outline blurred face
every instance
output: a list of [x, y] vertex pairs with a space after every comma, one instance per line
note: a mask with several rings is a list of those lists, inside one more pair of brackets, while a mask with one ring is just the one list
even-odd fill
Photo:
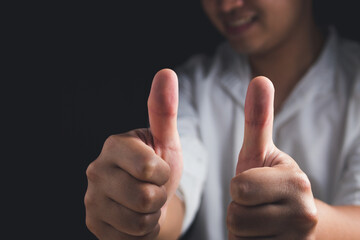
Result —
[[260, 54], [282, 45], [288, 40], [294, 38], [297, 34], [302, 33], [305, 28], [308, 28], [312, 18], [311, 13], [311, 0], [201, 0], [205, 11], [215, 26], [229, 41], [232, 46], [237, 52], [249, 54]]

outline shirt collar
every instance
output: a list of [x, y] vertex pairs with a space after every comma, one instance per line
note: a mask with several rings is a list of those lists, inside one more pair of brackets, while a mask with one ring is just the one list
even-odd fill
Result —
[[328, 36], [325, 44], [318, 58], [312, 66], [308, 70], [302, 78], [297, 84], [288, 97], [281, 108], [276, 117], [279, 122], [281, 118], [282, 119], [287, 119], [291, 115], [297, 111], [302, 107], [306, 107], [311, 100], [317, 95], [326, 94], [333, 88], [335, 77], [336, 66], [337, 56], [338, 34], [334, 28], [330, 27]]
[[244, 106], [247, 89], [247, 87], [251, 79], [251, 72], [248, 60], [246, 56], [236, 53], [232, 48], [228, 42], [222, 46], [223, 53], [222, 60], [222, 69], [224, 69], [222, 72], [222, 77], [219, 78], [222, 86], [226, 92], [228, 92], [231, 97], [240, 105]]
[[[328, 37], [322, 51], [314, 64], [310, 67], [306, 73], [295, 87], [284, 104], [282, 109], [291, 107], [292, 111], [297, 110], [297, 105], [302, 105], [304, 98], [309, 98], [317, 94], [328, 92], [332, 87], [334, 83], [335, 69], [337, 58], [337, 52], [336, 48], [338, 43], [338, 34], [334, 27], [330, 27]], [[222, 52], [221, 58], [222, 72], [222, 77], [219, 77], [221, 84], [226, 92], [228, 92], [233, 99], [244, 107], [247, 87], [251, 79], [250, 67], [247, 56], [236, 53], [232, 48], [229, 43], [225, 43], [220, 47], [219, 52]]]

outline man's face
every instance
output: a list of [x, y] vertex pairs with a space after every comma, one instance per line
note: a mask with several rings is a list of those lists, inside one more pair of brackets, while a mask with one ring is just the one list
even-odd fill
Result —
[[201, 0], [205, 11], [215, 26], [229, 41], [232, 46], [237, 52], [249, 54], [261, 54], [274, 48], [288, 39], [300, 29], [308, 25], [311, 18], [311, 0]]

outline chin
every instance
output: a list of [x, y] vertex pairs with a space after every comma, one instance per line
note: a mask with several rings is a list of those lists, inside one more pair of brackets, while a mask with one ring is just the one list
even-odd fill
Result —
[[260, 43], [255, 41], [243, 41], [227, 39], [232, 47], [236, 52], [240, 54], [253, 55], [262, 54], [260, 53], [265, 52], [264, 46]]
[[251, 54], [256, 52], [256, 48], [255, 50], [254, 46], [249, 45], [245, 44], [240, 44], [237, 42], [235, 42], [229, 41], [230, 44], [235, 51], [240, 54]]

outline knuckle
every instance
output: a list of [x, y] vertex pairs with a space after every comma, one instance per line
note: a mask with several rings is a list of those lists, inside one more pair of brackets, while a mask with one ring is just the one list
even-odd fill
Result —
[[141, 212], [146, 213], [152, 212], [154, 209], [154, 205], [156, 205], [156, 192], [152, 185], [148, 184], [144, 185], [141, 190], [139, 195], [138, 206]]
[[87, 216], [86, 215], [85, 222], [87, 227], [92, 233], [96, 234], [99, 230], [98, 226], [97, 225], [95, 220], [94, 222], [94, 219]]
[[162, 207], [165, 203], [167, 200], [167, 194], [165, 186], [160, 186], [162, 187], [157, 187], [158, 191], [159, 190], [157, 194], [156, 195], [158, 199], [156, 200], [159, 202], [159, 206]]
[[139, 218], [137, 222], [137, 227], [136, 232], [141, 235], [145, 235], [152, 231], [157, 224], [158, 222], [158, 218], [154, 218], [154, 214], [142, 214]]
[[137, 224], [137, 232], [141, 235], [145, 235], [148, 231], [151, 226], [151, 220], [148, 214], [145, 214], [140, 217], [139, 218]]
[[247, 197], [245, 196], [249, 195], [250, 191], [251, 188], [247, 182], [239, 182], [237, 186], [238, 195], [241, 197]]
[[316, 207], [309, 207], [301, 210], [297, 211], [295, 218], [298, 226], [301, 228], [308, 229], [313, 227], [317, 224], [318, 220], [317, 210]]
[[151, 240], [156, 239], [156, 238], [158, 235], [160, 231], [160, 227], [158, 223], [151, 232], [143, 236], [136, 238], [140, 240], [140, 239], [143, 240]]
[[296, 172], [293, 176], [291, 180], [291, 182], [292, 186], [296, 188], [297, 190], [302, 192], [306, 192], [311, 190], [311, 184], [306, 174], [302, 172]]
[[318, 220], [318, 215], [316, 207], [311, 207], [310, 209], [309, 207], [305, 214], [304, 219], [307, 220], [305, 221], [311, 225], [309, 226], [313, 226], [317, 224]]
[[89, 166], [87, 168], [86, 173], [86, 177], [87, 175], [88, 180], [93, 181], [97, 181], [95, 180], [99, 179], [99, 170], [98, 165], [96, 161], [96, 160], [89, 164]]
[[302, 218], [303, 220], [311, 225], [316, 224], [318, 220], [318, 214], [317, 209], [313, 201], [306, 202], [304, 210], [302, 214]]
[[299, 229], [304, 230], [312, 229], [317, 224], [318, 220], [318, 212], [314, 201], [312, 195], [310, 196], [305, 196], [301, 198], [300, 202], [298, 202], [297, 207], [294, 207], [293, 210], [292, 214], [292, 218], [295, 222], [295, 224]]
[[230, 232], [235, 232], [237, 228], [237, 215], [236, 217], [237, 205], [233, 202], [231, 202], [228, 207], [228, 211], [226, 221], [227, 227]]
[[88, 208], [95, 205], [95, 201], [93, 197], [88, 193], [86, 193], [84, 199], [84, 204], [87, 209], [90, 209]]
[[246, 200], [248, 197], [250, 193], [251, 189], [251, 187], [248, 181], [243, 181], [243, 180], [239, 174], [237, 177], [232, 179], [231, 182], [231, 186], [230, 186], [233, 199], [237, 201], [244, 200]]
[[119, 139], [120, 139], [118, 135], [111, 135], [105, 140], [102, 151], [108, 151], [114, 148], [118, 145], [119, 141]]
[[156, 161], [153, 157], [154, 156], [145, 156], [141, 162], [141, 163], [138, 168], [139, 174], [140, 175], [146, 180], [150, 180], [154, 175], [156, 171], [157, 166]]

